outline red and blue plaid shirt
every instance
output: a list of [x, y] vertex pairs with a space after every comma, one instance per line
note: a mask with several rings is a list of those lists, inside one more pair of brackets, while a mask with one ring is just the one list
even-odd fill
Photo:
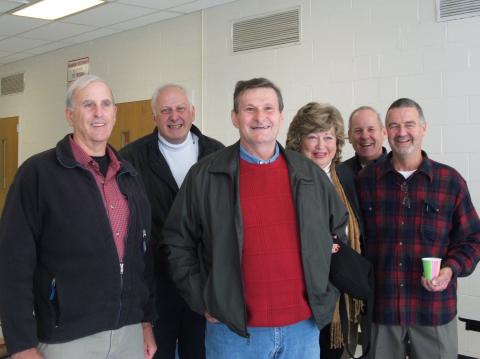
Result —
[[[391, 153], [386, 161], [366, 167], [357, 177], [357, 184], [366, 232], [366, 256], [372, 261], [375, 271], [375, 298], [374, 321], [385, 325], [418, 325], [435, 326], [447, 323], [453, 319], [456, 314], [456, 289], [458, 276], [466, 276], [472, 273], [480, 257], [480, 220], [471, 200], [466, 183], [459, 173], [452, 168], [429, 159], [423, 152], [423, 160], [419, 168], [407, 180], [391, 166]], [[442, 292], [428, 292], [421, 284], [422, 268], [421, 257], [439, 257], [443, 259], [442, 265], [451, 267], [454, 274], [449, 286]]]

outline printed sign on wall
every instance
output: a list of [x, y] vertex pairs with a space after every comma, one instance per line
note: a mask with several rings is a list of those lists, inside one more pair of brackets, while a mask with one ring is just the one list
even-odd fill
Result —
[[89, 74], [89, 57], [84, 58], [68, 61], [67, 68], [67, 87], [72, 82], [78, 78], [84, 75]]

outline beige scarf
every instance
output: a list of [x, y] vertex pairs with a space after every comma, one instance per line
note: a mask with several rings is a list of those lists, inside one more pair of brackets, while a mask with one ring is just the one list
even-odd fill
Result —
[[[360, 240], [360, 230], [358, 222], [354, 212], [336, 173], [335, 165], [332, 162], [331, 169], [331, 176], [332, 182], [341, 200], [346, 207], [348, 212], [348, 243], [356, 252], [361, 253]], [[330, 348], [340, 348], [344, 345], [344, 341], [341, 329], [339, 310], [339, 301], [337, 301], [335, 308], [331, 325], [331, 339]], [[349, 322], [358, 323], [363, 309], [363, 301], [353, 298], [344, 293], [345, 297], [346, 306]], [[350, 343], [350, 338], [348, 338], [348, 343]]]

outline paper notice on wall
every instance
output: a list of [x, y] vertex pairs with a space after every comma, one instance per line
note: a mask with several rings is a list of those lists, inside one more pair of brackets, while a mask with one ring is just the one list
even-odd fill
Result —
[[78, 78], [84, 75], [89, 74], [89, 57], [73, 60], [68, 61], [67, 68], [67, 86]]

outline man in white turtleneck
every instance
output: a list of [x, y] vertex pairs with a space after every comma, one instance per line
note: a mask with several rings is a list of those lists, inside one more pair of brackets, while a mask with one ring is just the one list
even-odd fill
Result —
[[[202, 134], [199, 129], [192, 124], [195, 119], [195, 108], [191, 102], [185, 88], [175, 84], [168, 84], [155, 90], [152, 97], [152, 104], [153, 119], [156, 127], [152, 133], [126, 146], [120, 153], [141, 173], [152, 208], [152, 237], [155, 249], [158, 243], [164, 222], [177, 193], [190, 167], [203, 157], [224, 147], [221, 143]], [[166, 260], [157, 250], [155, 254], [156, 302], [158, 318], [154, 325], [154, 332], [158, 342], [158, 349], [155, 359], [174, 359], [177, 344], [180, 359], [201, 359], [205, 358], [204, 341], [205, 319], [188, 308], [168, 276]]]

